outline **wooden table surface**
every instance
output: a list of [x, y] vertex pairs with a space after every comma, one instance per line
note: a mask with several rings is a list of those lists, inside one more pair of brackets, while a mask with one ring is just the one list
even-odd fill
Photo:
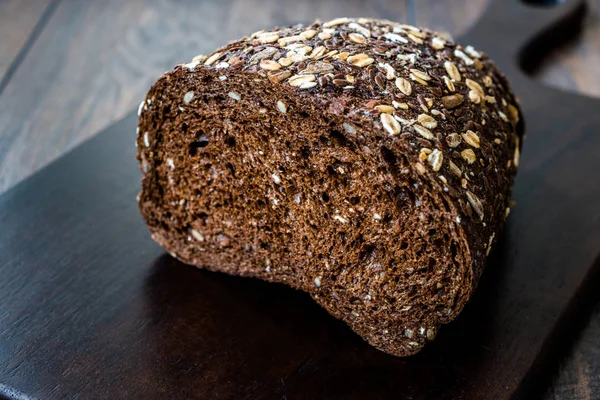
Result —
[[[0, 194], [126, 114], [137, 105], [153, 81], [163, 72], [179, 62], [191, 59], [194, 55], [208, 52], [224, 42], [265, 27], [311, 21], [317, 18], [328, 19], [339, 15], [358, 16], [386, 15], [390, 19], [426, 26], [458, 36], [469, 28], [486, 7], [487, 0], [347, 0], [284, 0], [128, 0], [0, 0]], [[590, 12], [582, 37], [551, 55], [536, 74], [536, 78], [548, 85], [593, 96], [600, 96], [600, 0], [590, 0]], [[596, 307], [588, 325], [557, 372], [552, 385], [546, 394], [546, 399], [600, 399], [600, 307]]]

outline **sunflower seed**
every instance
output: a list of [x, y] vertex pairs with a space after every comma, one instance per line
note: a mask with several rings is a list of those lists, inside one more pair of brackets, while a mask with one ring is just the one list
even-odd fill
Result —
[[268, 47], [261, 51], [260, 51], [252, 56], [249, 61], [250, 64], [255, 64], [264, 59], [268, 58], [272, 58], [279, 51], [274, 47]]
[[294, 62], [290, 59], [285, 57], [283, 57], [278, 60], [279, 64], [285, 67], [286, 67], [292, 64]]
[[444, 76], [443, 79], [446, 86], [450, 92], [454, 92], [455, 90], [455, 86], [451, 79], [446, 76]]
[[326, 40], [331, 39], [332, 35], [331, 33], [327, 32], [320, 32], [318, 35], [318, 37], [322, 40]]
[[363, 53], [359, 54], [350, 56], [347, 58], [347, 62], [360, 67], [364, 67], [369, 65], [372, 64], [375, 60], [367, 55]]
[[287, 107], [285, 103], [280, 100], [278, 100], [277, 103], [277, 107], [280, 112], [285, 113], [287, 112]]
[[198, 231], [194, 229], [193, 228], [190, 232], [191, 234], [197, 241], [202, 242], [204, 241], [204, 237]]
[[435, 330], [431, 328], [428, 328], [426, 332], [426, 336], [428, 340], [433, 340], [435, 338], [436, 334]]
[[275, 173], [274, 172], [271, 176], [273, 180], [276, 184], [280, 184], [281, 182], [281, 178]]
[[482, 99], [481, 100], [481, 96], [478, 93], [473, 90], [470, 90], [469, 93], [469, 98], [472, 102], [476, 104], [480, 104]]
[[313, 59], [317, 59], [323, 56], [325, 53], [327, 49], [323, 46], [316, 46], [310, 55], [310, 58]]
[[330, 58], [336, 55], [338, 52], [337, 50], [333, 50], [331, 51], [327, 52], [329, 53], [324, 54], [322, 58]]
[[191, 71], [194, 71], [196, 67], [200, 64], [202, 63], [198, 61], [193, 61], [190, 63], [184, 63], [182, 64], [183, 68], [185, 68]]
[[405, 38], [397, 34], [393, 33], [387, 33], [382, 36], [390, 41], [398, 43], [408, 43], [408, 40]]
[[478, 52], [470, 45], [465, 48], [465, 52], [474, 58], [481, 58], [481, 53]]
[[282, 68], [281, 64], [280, 64], [276, 61], [265, 59], [260, 62], [260, 66], [261, 68], [266, 70], [273, 71], [278, 70]]
[[392, 113], [395, 111], [394, 107], [387, 105], [379, 105], [375, 107], [375, 108], [379, 110], [383, 113]]
[[343, 128], [344, 126], [345, 131], [351, 134], [355, 134], [356, 132], [356, 128], [352, 125], [348, 123], [343, 123]]
[[482, 87], [476, 82], [468, 78], [465, 81], [465, 83], [469, 89], [470, 89], [476, 92], [480, 97], [484, 97], [485, 95], [485, 93]]
[[350, 40], [351, 41], [355, 43], [362, 44], [366, 43], [366, 39], [365, 36], [359, 33], [353, 33], [355, 32], [351, 33], [348, 36]]
[[433, 37], [432, 40], [432, 47], [437, 50], [441, 50], [445, 47], [446, 41], [441, 38], [437, 37]]
[[408, 96], [411, 95], [412, 91], [412, 87], [410, 82], [404, 78], [400, 77], [398, 77], [395, 82], [397, 88], [404, 94]]
[[189, 104], [193, 99], [194, 97], [194, 93], [193, 91], [189, 91], [184, 95], [183, 100], [183, 101], [185, 104]]
[[461, 157], [470, 164], [473, 164], [476, 160], [476, 156], [473, 150], [471, 149], [466, 149], [461, 152]]
[[317, 84], [317, 82], [306, 82], [297, 87], [300, 89], [307, 89], [315, 87]]
[[515, 144], [515, 149], [514, 156], [513, 160], [515, 167], [518, 167], [520, 159], [519, 139], [519, 138], [517, 136]]
[[460, 82], [461, 80], [461, 76], [459, 71], [455, 64], [450, 61], [446, 61], [444, 64], [444, 67], [449, 76], [452, 80], [456, 82]]
[[425, 81], [430, 81], [431, 79], [431, 78], [426, 72], [416, 69], [410, 69], [410, 72], [415, 76]]
[[413, 127], [416, 132], [420, 135], [426, 139], [430, 140], [434, 139], [434, 136], [430, 130], [418, 124], [414, 124]]
[[446, 137], [446, 141], [449, 147], [454, 148], [461, 144], [461, 137], [456, 133], [452, 133]]
[[475, 194], [467, 190], [466, 195], [467, 199], [472, 207], [478, 215], [479, 216], [482, 221], [484, 217], [484, 211], [482, 203], [480, 201]]
[[321, 279], [318, 277], [317, 276], [314, 280], [314, 283], [315, 287], [319, 288], [321, 285]]
[[418, 55], [416, 54], [398, 54], [396, 58], [403, 61], [407, 61], [411, 64], [415, 64], [418, 57]]
[[333, 219], [345, 224], [349, 222], [347, 219], [342, 217], [338, 215], [335, 215], [333, 218]]
[[438, 124], [436, 120], [432, 117], [426, 114], [420, 114], [417, 119], [418, 122], [423, 126], [428, 129], [432, 129], [436, 128]]
[[446, 109], [453, 109], [459, 106], [464, 102], [464, 98], [462, 95], [458, 94], [454, 94], [454, 95], [445, 96], [441, 99], [443, 104]]
[[348, 25], [348, 26], [350, 29], [354, 29], [355, 30], [367, 38], [372, 36], [370, 30], [363, 26], [357, 23], [353, 22]]
[[272, 83], [278, 83], [290, 77], [292, 72], [288, 71], [280, 71], [278, 72], [273, 72], [269, 73], [268, 78]]
[[298, 55], [302, 56], [306, 56], [311, 53], [313, 49], [312, 47], [307, 45], [303, 43], [294, 43], [287, 45], [285, 48], [291, 52], [295, 53]]
[[314, 62], [310, 64], [309, 64], [307, 68], [300, 72], [301, 75], [309, 74], [328, 73], [333, 71], [334, 67], [330, 64], [322, 62]]
[[520, 118], [518, 109], [514, 106], [514, 105], [510, 104], [508, 106], [508, 114], [510, 119], [513, 124], [517, 124], [518, 123]]
[[386, 79], [390, 80], [394, 78], [396, 73], [396, 72], [392, 66], [390, 64], [386, 63], [379, 63], [379, 66], [383, 68], [385, 70], [386, 74]]
[[420, 32], [420, 29], [412, 25], [404, 24], [395, 24], [394, 29], [393, 27], [394, 31], [400, 30], [398, 31], [407, 30], [413, 32]]
[[423, 44], [423, 40], [414, 34], [409, 33], [408, 35], [407, 33], [408, 38], [412, 41], [417, 44]]
[[450, 171], [459, 177], [461, 176], [462, 172], [460, 168], [451, 160], [449, 160], [449, 167]]
[[480, 139], [478, 135], [474, 132], [471, 130], [467, 130], [467, 132], [463, 134], [462, 133], [462, 137], [466, 143], [473, 147], [478, 148], [480, 148]]
[[208, 66], [210, 66], [211, 65], [221, 57], [222, 53], [218, 52], [216, 53], [215, 53], [207, 59], [206, 60], [204, 64]]
[[438, 150], [439, 149], [434, 149], [432, 153], [428, 155], [428, 161], [431, 167], [435, 172], [439, 171], [442, 165], [443, 161], [443, 153]]
[[350, 54], [349, 52], [343, 52], [338, 54], [334, 57], [339, 59], [345, 61], [347, 60]]
[[297, 42], [303, 40], [301, 36], [299, 35], [295, 35], [291, 36], [285, 37], [279, 39], [278, 42], [279, 45], [283, 47], [286, 46], [291, 43]]
[[271, 43], [277, 42], [279, 40], [279, 36], [277, 32], [265, 32], [258, 35], [257, 35], [256, 39], [262, 44]]
[[473, 65], [474, 63], [474, 61], [465, 54], [465, 53], [458, 49], [457, 49], [454, 51], [454, 55], [464, 61], [466, 65]]
[[428, 86], [428, 82], [424, 80], [423, 80], [417, 76], [413, 74], [410, 74], [410, 78], [418, 83], [419, 83], [425, 86]]
[[300, 87], [306, 84], [313, 83], [316, 79], [315, 75], [308, 74], [306, 75], [296, 75], [290, 78], [288, 81], [289, 85], [295, 87]]
[[391, 135], [396, 135], [400, 133], [401, 131], [401, 127], [398, 121], [391, 116], [392, 115], [385, 113], [381, 113], [380, 118], [381, 122], [385, 130]]
[[402, 109], [404, 110], [408, 110], [409, 108], [408, 104], [403, 102], [392, 101], [392, 105], [396, 108]]
[[420, 175], [421, 173], [421, 175], [426, 173], [426, 170], [422, 163], [416, 163], [415, 166], [415, 168]]
[[317, 31], [312, 29], [310, 29], [301, 33], [300, 36], [303, 40], [309, 40], [313, 38], [317, 33]]
[[322, 26], [325, 28], [329, 28], [330, 27], [339, 25], [344, 24], [346, 24], [350, 22], [350, 19], [345, 17], [341, 18], [337, 18], [324, 23], [323, 24]]

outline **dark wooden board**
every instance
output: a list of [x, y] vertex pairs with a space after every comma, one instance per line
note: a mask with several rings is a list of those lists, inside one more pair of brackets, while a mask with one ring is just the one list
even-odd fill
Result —
[[[486, 50], [510, 77], [521, 100], [529, 127], [514, 195], [517, 202], [497, 250], [492, 255], [477, 292], [458, 320], [443, 328], [435, 342], [418, 355], [400, 360], [369, 347], [342, 323], [333, 319], [306, 295], [283, 286], [198, 270], [174, 261], [149, 239], [135, 202], [140, 174], [135, 163], [133, 145], [136, 117], [131, 115], [0, 197], [0, 395], [10, 398], [289, 398], [428, 398], [503, 399], [538, 394], [553, 360], [566, 350], [572, 334], [594, 298], [592, 289], [598, 282], [597, 258], [600, 248], [600, 158], [596, 155], [600, 145], [600, 102], [538, 86], [519, 70], [517, 60], [529, 69], [558, 38], [552, 32], [574, 30], [581, 16], [581, 2], [572, 1], [553, 9], [526, 9], [516, 3], [497, 0], [464, 41]], [[539, 38], [530, 46], [524, 46], [534, 37]]]

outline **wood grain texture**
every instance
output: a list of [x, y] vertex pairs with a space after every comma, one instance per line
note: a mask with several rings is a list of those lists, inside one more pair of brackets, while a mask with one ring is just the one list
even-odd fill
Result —
[[592, 314], [588, 325], [581, 335], [573, 349], [564, 360], [556, 376], [545, 397], [546, 400], [570, 400], [574, 399], [589, 400], [597, 400], [600, 396], [600, 305], [597, 306]]
[[2, 82], [11, 65], [25, 45], [34, 31], [36, 26], [44, 16], [44, 13], [52, 3], [52, 0], [0, 0], [0, 82]]
[[[441, 2], [434, 0], [361, 2], [357, 0], [344, 3], [329, 1], [284, 2], [251, 0], [208, 1], [200, 2], [189, 1], [147, 0], [92, 2], [81, 0], [63, 0], [37, 39], [0, 97], [0, 193], [122, 116], [137, 104], [151, 82], [161, 73], [176, 63], [198, 53], [206, 52], [222, 42], [223, 38], [232, 39], [252, 30], [272, 25], [308, 21], [320, 16], [324, 19], [339, 15], [374, 15], [428, 26], [457, 35], [467, 30], [487, 4], [488, 0], [454, 0]], [[543, 83], [600, 97], [600, 16], [600, 0], [590, 0], [592, 11], [581, 39], [552, 55], [536, 75]], [[561, 399], [580, 398], [593, 399], [599, 397], [600, 373], [597, 357], [600, 345], [600, 314], [597, 310], [588, 328], [558, 377], [549, 398]], [[49, 1], [37, 0], [0, 0], [0, 73], [8, 67], [20, 49], [14, 43], [24, 42]], [[5, 41], [5, 37], [18, 38]]]

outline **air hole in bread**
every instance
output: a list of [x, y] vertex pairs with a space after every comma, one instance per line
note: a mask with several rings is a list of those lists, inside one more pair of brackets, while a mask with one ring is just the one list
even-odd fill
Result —
[[225, 139], [225, 143], [230, 147], [235, 147], [236, 145], [236, 141], [235, 137], [231, 136], [229, 136]]
[[189, 144], [189, 155], [193, 157], [195, 156], [201, 151], [209, 145], [209, 139], [205, 136], [201, 136], [199, 139]]

